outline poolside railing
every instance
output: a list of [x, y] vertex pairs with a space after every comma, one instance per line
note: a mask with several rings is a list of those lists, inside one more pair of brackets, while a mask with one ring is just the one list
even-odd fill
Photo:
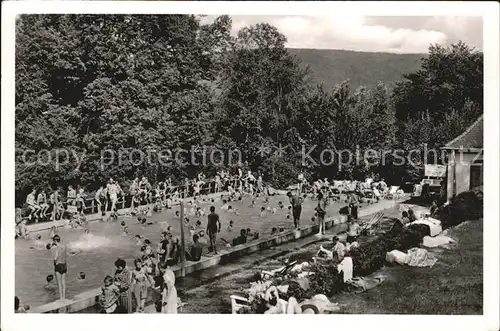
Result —
[[[95, 214], [101, 212], [106, 212], [111, 210], [111, 202], [107, 201], [102, 204], [97, 203], [96, 198], [84, 198], [84, 214]], [[194, 186], [190, 184], [187, 189], [185, 185], [169, 186], [166, 189], [166, 195], [172, 194], [178, 191], [181, 198], [193, 197], [194, 193]], [[115, 205], [118, 210], [122, 210], [127, 208], [131, 205], [132, 199], [132, 195], [128, 194], [123, 194], [117, 201]], [[205, 195], [213, 193], [217, 193], [216, 190], [215, 180], [205, 181], [200, 188], [200, 194]], [[53, 210], [44, 214], [48, 217], [36, 219], [32, 218], [27, 220], [27, 224], [48, 222], [52, 221], [52, 216]], [[237, 185], [239, 179], [235, 178], [232, 178], [224, 182], [224, 186], [228, 184], [234, 187]], [[67, 201], [62, 201], [63, 210], [61, 212], [61, 218], [64, 213], [68, 212], [68, 206], [72, 206]]]

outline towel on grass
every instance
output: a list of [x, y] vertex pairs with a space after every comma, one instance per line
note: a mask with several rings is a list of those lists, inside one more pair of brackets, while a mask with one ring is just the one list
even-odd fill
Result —
[[348, 281], [347, 284], [353, 288], [355, 293], [361, 293], [369, 290], [372, 289], [380, 284], [385, 280], [385, 276], [375, 276], [371, 277], [355, 277]]
[[409, 260], [408, 265], [412, 266], [421, 267], [431, 267], [437, 262], [437, 258], [426, 250], [421, 248], [413, 248], [409, 250], [408, 249]]
[[438, 235], [440, 236], [433, 237], [427, 236], [423, 238], [423, 246], [428, 247], [435, 247], [442, 246], [455, 243], [455, 240], [449, 237], [442, 235]]

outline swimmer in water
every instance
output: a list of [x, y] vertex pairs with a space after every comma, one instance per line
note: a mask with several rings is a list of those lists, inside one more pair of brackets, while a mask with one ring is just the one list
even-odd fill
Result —
[[278, 229], [275, 227], [273, 227], [271, 231], [271, 236], [278, 234]]
[[233, 220], [230, 220], [229, 224], [227, 228], [227, 231], [230, 232], [233, 230], [234, 223]]
[[127, 236], [129, 233], [128, 226], [124, 226], [123, 229], [122, 236]]
[[263, 205], [260, 210], [260, 217], [264, 216], [266, 212], [266, 209]]
[[248, 207], [253, 208], [254, 207], [256, 203], [255, 204], [256, 200], [255, 197], [252, 197], [251, 205]]
[[228, 212], [231, 212], [235, 214], [235, 215], [239, 215], [239, 214], [236, 208], [234, 208], [231, 206], [228, 207]]
[[47, 283], [44, 285], [44, 289], [52, 294], [56, 294], [56, 289], [57, 291], [58, 286], [54, 281], [54, 277], [52, 274], [48, 274], [50, 275], [47, 275], [46, 280]]
[[46, 243], [42, 241], [42, 236], [39, 234], [37, 234], [35, 238], [35, 240], [33, 240], [30, 246], [30, 249], [41, 250], [45, 248], [46, 247]]
[[79, 272], [79, 273], [77, 277], [77, 280], [81, 282], [85, 280], [86, 278], [86, 274], [83, 271]]
[[178, 211], [175, 211], [175, 216], [178, 217], [180, 216], [180, 211], [176, 210]]
[[284, 207], [284, 205], [282, 201], [279, 201], [278, 203], [278, 207], [281, 209], [285, 208]]
[[114, 209], [113, 209], [109, 216], [107, 220], [107, 222], [111, 222], [112, 221], [114, 222], [118, 220], [118, 216], [116, 208]]
[[144, 216], [138, 218], [140, 224], [144, 226], [148, 226], [153, 224], [153, 222], [151, 221], [147, 221], [147, 218]]
[[316, 217], [313, 216], [311, 219], [311, 222], [315, 224], [316, 222]]
[[139, 246], [143, 246], [144, 244], [144, 240], [143, 236], [139, 235], [135, 235], [136, 245]]

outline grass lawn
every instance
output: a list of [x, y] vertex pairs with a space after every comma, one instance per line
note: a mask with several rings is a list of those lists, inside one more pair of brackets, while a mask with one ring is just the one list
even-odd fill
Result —
[[448, 250], [438, 248], [428, 249], [438, 257], [438, 262], [431, 268], [421, 268], [405, 266], [391, 267], [384, 267], [380, 272], [387, 276], [387, 280], [377, 288], [361, 294], [343, 294], [332, 299], [335, 301], [345, 305], [343, 312], [351, 314], [457, 314], [465, 315], [482, 314], [483, 310], [483, 227], [482, 220], [464, 223], [450, 231], [448, 235], [458, 241], [458, 247]]
[[[348, 314], [482, 314], [483, 300], [483, 229], [482, 220], [465, 223], [449, 231], [447, 235], [458, 241], [458, 246], [449, 250], [438, 248], [428, 249], [437, 256], [438, 262], [431, 268], [422, 268], [405, 266], [385, 267], [376, 273], [386, 275], [386, 281], [377, 287], [367, 292], [360, 294], [347, 293], [334, 296], [331, 300], [342, 305], [342, 312]], [[278, 260], [272, 259], [258, 265], [247, 268], [240, 272], [217, 280], [209, 284], [194, 289], [179, 293], [183, 301], [190, 304], [184, 308], [184, 313], [230, 313], [231, 309], [229, 296], [249, 287], [248, 283], [255, 272], [263, 270], [271, 270], [282, 265]], [[319, 243], [301, 249], [291, 254], [309, 254], [316, 251], [319, 247]]]

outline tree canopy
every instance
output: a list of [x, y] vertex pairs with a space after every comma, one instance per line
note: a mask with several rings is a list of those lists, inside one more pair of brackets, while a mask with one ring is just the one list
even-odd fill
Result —
[[[165, 164], [154, 158], [151, 162], [138, 162], [139, 155], [102, 168], [102, 154], [105, 149], [125, 153], [131, 150], [189, 150], [196, 145], [195, 159], [201, 160], [207, 152], [202, 147], [240, 150], [246, 167], [264, 173], [264, 179], [279, 187], [293, 183], [299, 170], [311, 178], [338, 176], [360, 178], [372, 171], [390, 175], [395, 182], [417, 175], [419, 168], [406, 166], [396, 169], [392, 162], [383, 165], [370, 162], [374, 157], [339, 167], [339, 162], [319, 162], [327, 150], [337, 151], [412, 149], [426, 143], [432, 148], [438, 148], [460, 133], [482, 113], [483, 77], [482, 53], [460, 42], [450, 46], [430, 45], [429, 56], [422, 60], [420, 69], [403, 77], [392, 91], [382, 83], [372, 88], [360, 88], [352, 92], [347, 81], [331, 89], [311, 83], [311, 74], [286, 47], [286, 38], [277, 28], [264, 23], [242, 28], [236, 37], [231, 36], [231, 18], [222, 15], [209, 24], [201, 24], [199, 17], [191, 15], [22, 15], [16, 23], [16, 195], [20, 200], [32, 187], [43, 188], [79, 183], [93, 190], [110, 176], [122, 182], [144, 174], [155, 181], [193, 176], [202, 169], [212, 175], [221, 165], [204, 165], [187, 155], [180, 156], [183, 162]], [[48, 150], [46, 165], [32, 162], [40, 150]], [[303, 149], [309, 150], [315, 146], [306, 162], [302, 162]], [[59, 153], [59, 149], [74, 151], [82, 160], [70, 154]], [[55, 159], [63, 163], [58, 170], [54, 165]], [[26, 157], [26, 150], [36, 151]]]

